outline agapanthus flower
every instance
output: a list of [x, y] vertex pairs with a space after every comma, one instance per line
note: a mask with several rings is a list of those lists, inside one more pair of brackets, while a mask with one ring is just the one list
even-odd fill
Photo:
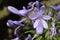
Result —
[[51, 16], [47, 15], [44, 15], [45, 11], [46, 13], [46, 8], [43, 4], [40, 8], [41, 9], [39, 9], [35, 7], [34, 10], [34, 14], [32, 14], [28, 17], [33, 21], [36, 21], [34, 22], [33, 23], [33, 28], [36, 28], [36, 33], [38, 34], [42, 34], [43, 32], [43, 28], [46, 28], [47, 30], [48, 26], [48, 25], [46, 21], [44, 20], [48, 20], [51, 19]]
[[26, 16], [33, 8], [33, 7], [29, 9], [26, 9], [23, 5], [23, 9], [21, 10], [19, 10], [12, 6], [8, 6], [8, 10], [11, 12], [20, 16]]
[[60, 20], [60, 10], [57, 15], [57, 20]]
[[23, 26], [22, 22], [26, 20], [26, 18], [23, 19], [19, 21], [8, 20], [7, 23], [8, 28], [9, 27], [16, 26]]
[[35, 7], [33, 6], [37, 3], [33, 2], [29, 2], [27, 7], [30, 8], [31, 7]]
[[50, 28], [52, 33], [52, 37], [57, 34], [56, 30], [55, 23], [54, 19], [52, 17], [52, 24], [51, 22], [52, 27]]
[[28, 3], [28, 7], [31, 7], [35, 5], [37, 8], [40, 8], [40, 2], [38, 1], [34, 2], [32, 2]]
[[32, 37], [29, 33], [27, 38], [24, 39], [27, 40], [31, 40], [32, 38]]
[[28, 3], [28, 9], [30, 7], [34, 7], [34, 4], [39, 10], [40, 4], [40, 2], [38, 1], [34, 2], [32, 2]]
[[37, 8], [39, 9], [40, 7], [40, 2], [38, 1], [35, 2]]
[[58, 6], [49, 6], [56, 11], [60, 11], [60, 5], [56, 5]]
[[59, 35], [60, 33], [60, 28], [58, 31]]
[[14, 35], [18, 36], [17, 31], [21, 26], [23, 26], [25, 25], [21, 23], [23, 22], [27, 19], [25, 18], [19, 21], [16, 21], [8, 20], [7, 25], [9, 27], [13, 27], [17, 26], [17, 27], [14, 32]]

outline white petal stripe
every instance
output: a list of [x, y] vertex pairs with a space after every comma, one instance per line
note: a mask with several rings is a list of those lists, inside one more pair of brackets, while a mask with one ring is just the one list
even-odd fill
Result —
[[38, 19], [34, 22], [33, 27], [36, 28], [37, 27], [40, 20]]
[[51, 19], [51, 16], [47, 15], [45, 15], [44, 14], [43, 19], [47, 20]]
[[48, 27], [48, 26], [47, 22], [43, 19], [41, 19], [41, 24], [42, 22], [43, 27], [47, 29]]

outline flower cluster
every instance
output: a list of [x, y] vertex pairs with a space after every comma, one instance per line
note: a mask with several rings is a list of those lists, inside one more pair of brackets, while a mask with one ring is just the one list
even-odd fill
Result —
[[[8, 10], [13, 13], [19, 15], [21, 18], [21, 16], [25, 18], [18, 21], [8, 20], [7, 22], [7, 26], [12, 27], [14, 27], [19, 26], [15, 29], [14, 34], [17, 35], [17, 31], [21, 26], [25, 26], [25, 25], [21, 23], [24, 22], [26, 20], [28, 19], [24, 16], [26, 16], [29, 14], [27, 13], [29, 13], [33, 10], [34, 13], [31, 14], [27, 17], [30, 19], [33, 26], [33, 29], [36, 29], [36, 34], [43, 34], [44, 32], [44, 30], [49, 28], [48, 25], [48, 21], [52, 19], [51, 26], [50, 31], [51, 29], [52, 36], [53, 36], [57, 34], [56, 31], [55, 22], [53, 16], [52, 18], [52, 13], [50, 12], [47, 13], [49, 14], [44, 14], [46, 13], [46, 9], [47, 9], [45, 5], [43, 4], [41, 5], [39, 1], [35, 1], [37, 2], [32, 2], [28, 3], [27, 9], [28, 8], [27, 10], [25, 6], [24, 8], [24, 5], [22, 10], [19, 10], [12, 6], [8, 6]], [[50, 6], [50, 8], [51, 8], [58, 12], [57, 17], [58, 21], [60, 18], [60, 5], [56, 6]], [[32, 39], [33, 40], [34, 36], [33, 39], [30, 34], [29, 34], [27, 38], [24, 40], [31, 40]], [[18, 38], [20, 37], [16, 37], [16, 40], [20, 39]], [[45, 28], [45, 29], [44, 29], [44, 28]]]
[[[48, 26], [48, 25], [46, 21], [44, 20], [48, 20], [51, 19], [51, 16], [47, 15], [44, 15], [44, 14], [46, 10], [45, 6], [43, 5], [39, 8], [35, 7], [34, 10], [34, 14], [31, 14], [29, 17], [33, 22], [34, 20], [33, 24], [33, 28], [36, 28], [36, 33], [38, 34], [42, 34], [43, 32], [43, 28], [46, 28], [47, 30]], [[36, 5], [40, 6], [39, 5], [38, 3], [39, 3], [38, 1]]]

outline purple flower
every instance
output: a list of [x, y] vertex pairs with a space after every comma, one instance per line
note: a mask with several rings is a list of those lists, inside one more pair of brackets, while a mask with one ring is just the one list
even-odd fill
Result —
[[32, 37], [29, 33], [27, 38], [24, 39], [27, 40], [31, 40], [32, 38]]
[[51, 28], [52, 36], [53, 36], [57, 34], [56, 29], [55, 27], [51, 27], [50, 30]]
[[56, 5], [58, 6], [49, 6], [56, 11], [60, 11], [60, 5]]
[[8, 10], [11, 12], [20, 16], [26, 16], [33, 8], [33, 7], [30, 9], [26, 9], [23, 5], [23, 9], [21, 10], [19, 10], [12, 6], [8, 6]]
[[[36, 33], [38, 34], [42, 34], [43, 32], [43, 28], [46, 28], [47, 30], [48, 26], [48, 25], [46, 21], [44, 20], [48, 20], [51, 19], [51, 16], [47, 15], [44, 15], [44, 14], [46, 10], [45, 6], [43, 4], [43, 7], [42, 5], [40, 9], [39, 9], [35, 7], [34, 12], [34, 14], [32, 14], [28, 17], [33, 21], [33, 28], [36, 28]], [[35, 21], [35, 22], [34, 23], [34, 21]]]
[[60, 20], [60, 10], [57, 15], [57, 20]]
[[60, 33], [60, 28], [58, 31], [59, 35]]
[[9, 20], [8, 19], [7, 26], [11, 27], [14, 26], [23, 26], [23, 24], [21, 24], [22, 22], [26, 20], [26, 18], [19, 21], [15, 21]]
[[25, 18], [21, 20], [20, 21], [16, 21], [8, 20], [7, 25], [7, 26], [11, 27], [15, 26], [19, 26], [15, 29], [14, 34], [14, 35], [18, 36], [17, 32], [20, 27], [25, 25], [21, 23], [27, 19]]
[[35, 4], [38, 9], [40, 6], [40, 2], [38, 1], [34, 2], [32, 2], [28, 3], [28, 8], [34, 6]]
[[40, 21], [41, 20], [36, 20], [39, 21], [39, 22], [33, 26], [36, 26], [36, 34], [42, 34], [43, 32], [43, 26], [41, 22]]
[[52, 24], [51, 22], [52, 27], [50, 28], [52, 33], [52, 37], [57, 34], [55, 24], [54, 22], [56, 21], [52, 18]]
[[33, 14], [29, 16], [31, 20], [33, 20], [39, 17], [43, 17], [41, 16], [45, 13], [46, 9], [44, 5], [40, 8], [40, 10], [35, 7], [34, 10], [34, 14]]
[[40, 2], [38, 1], [34, 2], [36, 3], [36, 7], [39, 8], [40, 8]]

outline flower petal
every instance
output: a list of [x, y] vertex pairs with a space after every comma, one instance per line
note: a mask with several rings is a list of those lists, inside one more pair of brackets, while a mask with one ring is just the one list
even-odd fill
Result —
[[33, 27], [34, 28], [35, 28], [39, 25], [37, 24], [41, 21], [38, 19], [34, 22]]
[[48, 26], [47, 22], [43, 19], [41, 19], [41, 22], [44, 28], [47, 29], [48, 27]]
[[39, 8], [40, 6], [40, 5], [39, 1], [36, 1], [36, 7]]
[[51, 27], [50, 29], [52, 33], [52, 37], [53, 36], [57, 34], [56, 28], [55, 27]]
[[56, 5], [58, 6], [49, 6], [56, 11], [60, 11], [60, 5]]
[[60, 20], [60, 10], [57, 15], [57, 20]]
[[23, 20], [17, 21], [8, 20], [7, 25], [7, 26], [11, 27], [14, 26], [24, 26], [24, 25], [20, 23], [22, 22], [26, 19], [21, 19]]
[[15, 14], [17, 14], [19, 10], [15, 8], [12, 6], [8, 6], [8, 10]]
[[27, 7], [23, 6], [23, 10], [26, 10], [26, 8]]
[[35, 7], [34, 9], [34, 13], [36, 13], [40, 10], [39, 9]]
[[32, 20], [32, 26], [35, 22], [35, 20]]
[[42, 7], [41, 5], [40, 12], [38, 13], [43, 14], [44, 14], [46, 10], [46, 8], [44, 5]]
[[28, 20], [26, 18], [22, 18], [19, 22], [21, 23], [25, 21], [26, 20]]
[[14, 24], [18, 26], [19, 25], [22, 23], [18, 21], [13, 21]]
[[47, 20], [51, 19], [51, 16], [47, 15], [45, 15], [44, 14], [43, 19]]
[[27, 10], [27, 9], [20, 10], [18, 13], [18, 15], [22, 16], [26, 16], [29, 12], [33, 10], [33, 7]]
[[39, 22], [36, 28], [36, 34], [42, 34], [43, 32], [43, 26], [41, 22]]
[[7, 26], [9, 26], [10, 27], [15, 25], [13, 22], [15, 21], [9, 20], [8, 19]]
[[47, 15], [52, 16], [52, 13], [50, 12], [47, 13], [49, 14]]
[[40, 16], [36, 13], [34, 14], [32, 14], [28, 17], [32, 20], [34, 20]]
[[60, 34], [60, 29], [58, 29], [58, 33]]
[[14, 31], [14, 35], [19, 36], [17, 32], [21, 26], [18, 26]]
[[28, 10], [20, 10], [18, 13], [18, 15], [22, 16], [26, 16], [28, 14]]

